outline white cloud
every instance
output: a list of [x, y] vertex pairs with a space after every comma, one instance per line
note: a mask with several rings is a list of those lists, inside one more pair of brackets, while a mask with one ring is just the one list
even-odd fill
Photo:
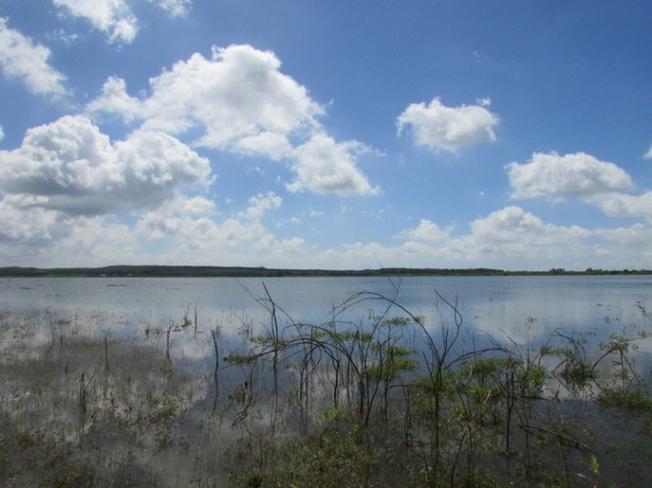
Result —
[[643, 156], [644, 159], [648, 159], [648, 160], [652, 159], [652, 145], [648, 150]]
[[506, 166], [514, 198], [533, 198], [542, 197], [557, 201], [563, 200], [570, 197], [587, 198], [602, 194], [624, 190], [632, 186], [632, 181], [629, 175], [622, 169], [613, 163], [600, 161], [591, 155], [581, 152], [561, 156], [553, 152], [548, 154], [544, 153], [534, 153], [527, 164], [511, 163]]
[[97, 265], [97, 263], [138, 262], [135, 258], [135, 238], [127, 225], [118, 223], [109, 218], [101, 217], [68, 216], [52, 209], [33, 207], [27, 208], [23, 206], [23, 197], [19, 196], [5, 195], [4, 199], [0, 200], [0, 260], [4, 265], [43, 266], [74, 265]]
[[0, 243], [12, 242], [24, 246], [31, 246], [43, 243], [51, 239], [50, 228], [56, 224], [56, 213], [45, 209], [39, 209], [35, 208], [26, 210], [14, 205], [11, 196], [0, 200]]
[[55, 5], [64, 9], [69, 14], [75, 17], [79, 17], [84, 18], [91, 23], [94, 28], [106, 34], [110, 42], [120, 42], [129, 43], [133, 41], [137, 34], [139, 28], [138, 21], [129, 7], [125, 0], [53, 0]]
[[271, 191], [264, 193], [260, 193], [250, 198], [248, 202], [249, 206], [246, 210], [240, 213], [240, 216], [244, 218], [259, 219], [269, 210], [279, 209], [283, 202], [282, 198]]
[[232, 149], [233, 151], [249, 155], [260, 155], [265, 156], [273, 160], [280, 160], [285, 158], [289, 158], [293, 156], [293, 149], [286, 135], [272, 132], [265, 132], [257, 134], [243, 137], [236, 141]]
[[590, 236], [590, 231], [578, 226], [559, 226], [544, 223], [540, 218], [515, 206], [510, 206], [494, 212], [485, 217], [472, 221], [470, 225], [472, 237], [481, 252], [495, 252], [493, 251], [530, 255], [553, 252], [563, 256], [564, 248], [568, 250], [572, 243]]
[[147, 0], [151, 3], [161, 8], [167, 12], [174, 17], [179, 16], [183, 16], [187, 14], [192, 4], [192, 0]]
[[103, 216], [77, 216], [58, 222], [56, 229], [61, 235], [54, 239], [50, 248], [44, 258], [52, 263], [52, 256], [56, 257], [54, 263], [62, 262], [72, 265], [97, 266], [97, 263], [142, 263], [146, 253], [139, 247], [139, 243], [128, 225], [116, 221], [109, 217]]
[[168, 236], [182, 236], [184, 232], [192, 230], [193, 234], [185, 234], [194, 240], [199, 237], [195, 234], [202, 226], [213, 226], [213, 218], [216, 212], [216, 206], [214, 201], [201, 196], [189, 197], [180, 195], [162, 204], [159, 208], [143, 213], [135, 226], [139, 233], [147, 238], [156, 240]]
[[511, 163], [506, 166], [510, 180], [514, 198], [533, 198], [542, 197], [555, 201], [560, 201], [567, 198], [576, 197], [589, 204], [596, 206], [609, 217], [645, 218], [652, 222], [652, 192], [636, 195], [621, 193], [634, 185], [628, 173], [613, 163], [600, 161], [590, 155], [581, 152], [562, 156], [555, 153], [534, 153], [530, 162], [526, 164]]
[[604, 240], [598, 250], [600, 258], [607, 264], [604, 268], [623, 268], [636, 269], [644, 267], [648, 268], [652, 267], [652, 250], [649, 243], [652, 242], [652, 227], [639, 223], [626, 227], [621, 227], [609, 229], [599, 229], [594, 232]]
[[3, 140], [5, 136], [4, 130], [1, 124], [0, 126], [0, 141], [2, 141]]
[[297, 237], [278, 239], [256, 218], [241, 218], [237, 216], [218, 221], [214, 202], [202, 196], [176, 196], [154, 209], [135, 213], [136, 221], [130, 224], [122, 223], [111, 215], [95, 216], [70, 215], [49, 208], [25, 207], [23, 196], [6, 195], [0, 201], [0, 265], [59, 266], [94, 266], [119, 263], [134, 264], [145, 262], [157, 264], [215, 264], [261, 266], [295, 266], [297, 256], [305, 257], [304, 241]]
[[338, 143], [324, 133], [314, 135], [310, 140], [296, 149], [296, 160], [293, 167], [298, 176], [293, 182], [287, 185], [288, 190], [294, 192], [302, 190], [307, 190], [317, 193], [335, 193], [342, 196], [371, 195], [379, 192], [378, 187], [373, 187], [356, 166], [358, 155], [368, 152], [369, 148], [356, 141], [350, 141]]
[[[166, 252], [160, 257], [165, 261], [203, 264], [216, 262], [234, 265], [266, 265], [281, 264], [290, 265], [297, 253], [302, 253], [303, 240], [297, 237], [286, 239], [278, 239], [261, 223], [260, 219], [247, 215], [242, 218], [229, 218], [220, 222], [206, 216], [191, 215], [185, 214], [172, 205], [167, 205], [157, 210], [145, 213], [136, 225], [136, 233], [147, 239], [157, 239], [166, 243]], [[274, 202], [272, 207], [279, 203], [271, 194], [252, 196], [250, 208], [256, 207], [257, 203], [262, 200]], [[239, 215], [247, 213], [247, 209]]]
[[7, 18], [0, 18], [0, 69], [6, 77], [20, 80], [31, 92], [41, 95], [48, 95], [57, 100], [65, 97], [69, 94], [64, 86], [65, 76], [51, 66], [48, 61], [51, 53], [47, 47], [34, 43], [30, 38], [7, 26]]
[[211, 179], [209, 162], [171, 136], [158, 132], [136, 131], [125, 140], [114, 143], [86, 118], [81, 116], [65, 116], [50, 124], [28, 129], [20, 149], [0, 152], [3, 163], [0, 167], [0, 190], [6, 193], [24, 195], [23, 206], [55, 209], [71, 214], [98, 214], [152, 207], [176, 196], [178, 191], [189, 185], [199, 186], [208, 184]]
[[416, 103], [409, 105], [397, 120], [398, 134], [400, 135], [405, 127], [411, 129], [416, 145], [436, 151], [442, 150], [451, 152], [455, 152], [461, 148], [485, 142], [493, 142], [496, 138], [493, 128], [499, 123], [499, 118], [484, 107], [490, 103], [490, 99], [483, 99], [479, 105], [464, 105], [457, 107], [448, 107], [442, 104], [439, 98], [434, 98], [429, 105], [422, 103]]
[[[132, 43], [141, 27], [139, 22], [129, 5], [132, 0], [53, 0], [54, 4], [62, 9], [63, 13], [76, 17], [85, 19], [97, 30], [107, 35], [109, 42], [126, 43]], [[163, 10], [173, 17], [185, 16], [189, 11], [192, 5], [192, 0], [148, 0], [149, 3]], [[63, 41], [75, 41], [77, 36], [72, 37], [59, 30], [55, 35]]]
[[649, 243], [652, 242], [652, 227], [639, 223], [626, 227], [619, 227], [611, 229], [600, 229], [595, 232], [607, 240], [625, 247], [620, 249], [622, 253], [624, 249], [631, 249], [631, 246], [644, 247], [648, 256], [652, 256], [652, 249], [650, 249]]
[[473, 220], [470, 225], [473, 234], [492, 241], [509, 241], [518, 235], [525, 235], [534, 231], [540, 230], [544, 225], [540, 218], [515, 206], [510, 206], [494, 212], [483, 218]]
[[613, 217], [624, 217], [633, 218], [644, 217], [652, 222], [652, 192], [647, 192], [639, 196], [625, 194], [613, 193], [595, 196], [587, 200], [590, 203], [597, 206], [607, 215]]
[[[377, 242], [358, 242], [323, 251], [306, 244], [300, 237], [278, 238], [257, 218], [246, 217], [247, 209], [221, 221], [217, 220], [214, 202], [202, 196], [190, 197], [179, 195], [153, 210], [139, 212], [134, 224], [120, 223], [110, 216], [71, 216], [49, 208], [26, 207], [23, 196], [6, 195], [0, 202], [0, 263], [44, 266], [93, 265], [116, 263], [171, 263], [298, 267], [358, 268], [384, 266], [454, 267], [496, 267], [508, 269], [548, 269], [552, 267], [583, 269], [587, 267], [622, 268], [651, 267], [652, 259], [649, 243], [652, 238], [652, 226], [638, 223], [628, 227], [589, 230], [578, 226], [561, 226], [548, 223], [518, 207], [507, 207], [471, 221], [468, 232], [456, 235], [423, 218], [418, 226], [399, 233], [400, 243], [390, 246]], [[250, 208], [254, 208], [270, 194], [259, 194], [250, 199]]]
[[208, 217], [214, 214], [217, 210], [215, 202], [207, 198], [199, 196], [195, 196], [193, 197], [181, 197], [166, 203], [169, 206], [175, 209], [179, 214], [194, 217]]
[[447, 267], [496, 267], [510, 269], [543, 269], [560, 266], [574, 269], [580, 266], [595, 266], [595, 254], [596, 248], [592, 240], [595, 232], [576, 226], [559, 226], [543, 222], [540, 218], [517, 207], [506, 207], [470, 222], [470, 232], [455, 236], [442, 230], [438, 225], [423, 219], [417, 227], [400, 232], [396, 237], [404, 241], [399, 245], [389, 246], [374, 242], [350, 244], [323, 252], [319, 257], [323, 262], [340, 267], [374, 267], [381, 263], [386, 266]]
[[100, 97], [88, 105], [87, 109], [92, 112], [99, 111], [121, 115], [127, 123], [137, 118], [143, 120], [145, 128], [161, 130], [174, 134], [183, 134], [194, 128], [204, 131], [194, 143], [200, 146], [246, 153], [258, 153], [276, 159], [285, 154], [289, 145], [287, 138], [290, 134], [317, 126], [316, 117], [324, 112], [321, 106], [312, 100], [303, 86], [279, 71], [281, 63], [271, 51], [261, 51], [247, 45], [235, 45], [225, 48], [213, 48], [211, 58], [207, 59], [197, 52], [186, 61], [179, 61], [169, 70], [150, 80], [150, 95], [140, 100], [127, 94], [124, 81], [114, 78], [107, 79]]
[[125, 122], [129, 123], [140, 118], [143, 110], [142, 103], [139, 99], [129, 96], [126, 91], [126, 84], [123, 79], [111, 76], [107, 79], [103, 85], [100, 97], [88, 104], [86, 108], [88, 112], [94, 113], [98, 112], [119, 113]]
[[113, 77], [106, 81], [99, 97], [87, 105], [87, 111], [94, 114], [109, 113], [120, 115], [127, 124], [140, 119], [143, 129], [158, 130], [177, 135], [200, 132], [193, 145], [241, 154], [260, 156], [288, 162], [297, 174], [296, 179], [287, 186], [292, 191], [307, 190], [318, 193], [334, 193], [346, 196], [377, 193], [357, 167], [357, 157], [370, 149], [357, 141], [335, 142], [320, 126], [318, 117], [325, 112], [320, 105], [311, 99], [306, 88], [280, 71], [281, 62], [272, 52], [259, 50], [247, 45], [233, 45], [226, 48], [213, 48], [211, 59], [206, 59], [201, 54], [195, 53], [186, 61], [179, 61], [169, 70], [150, 80], [150, 93], [140, 98], [129, 96], [124, 80]]
[[419, 226], [413, 229], [409, 229], [401, 232], [394, 237], [404, 240], [409, 240], [429, 242], [434, 242], [443, 240], [448, 238], [451, 231], [442, 229], [436, 224], [426, 219], [421, 219]]

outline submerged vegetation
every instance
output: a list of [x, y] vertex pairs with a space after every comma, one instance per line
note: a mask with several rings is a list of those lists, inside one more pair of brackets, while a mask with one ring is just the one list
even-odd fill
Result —
[[[263, 284], [263, 296], [251, 296], [267, 311], [267, 322], [255, 325], [244, 317], [199, 323], [197, 306], [187, 308], [181, 319], [156, 327], [146, 323], [139, 338], [113, 338], [106, 323], [102, 334], [84, 336], [83, 318], [52, 311], [33, 317], [0, 316], [0, 376], [4, 377], [0, 413], [0, 485], [5, 486], [357, 487], [648, 486], [652, 483], [651, 445], [652, 401], [635, 361], [638, 336], [613, 335], [593, 350], [584, 337], [556, 330], [543, 344], [521, 344], [468, 334], [456, 302], [435, 292], [436, 324], [410, 312], [398, 302], [398, 288], [392, 297], [370, 292], [357, 293], [332, 309], [328, 320], [320, 324], [299, 322], [275, 300]], [[191, 346], [200, 347], [205, 354], [192, 354]]]

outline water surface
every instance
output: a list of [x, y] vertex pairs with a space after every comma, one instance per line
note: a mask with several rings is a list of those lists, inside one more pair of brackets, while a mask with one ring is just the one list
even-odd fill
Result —
[[[194, 320], [195, 310], [201, 330], [220, 325], [226, 335], [233, 333], [246, 321], [254, 327], [263, 327], [269, 320], [267, 313], [254, 297], [264, 295], [263, 281], [276, 302], [297, 321], [324, 323], [332, 317], [333, 308], [355, 293], [369, 291], [397, 297], [397, 301], [415, 314], [424, 316], [428, 327], [434, 330], [450, 319], [450, 314], [441, 312], [434, 290], [457, 305], [464, 321], [464, 329], [467, 334], [489, 335], [499, 341], [513, 341], [520, 344], [545, 340], [555, 329], [574, 334], [586, 332], [590, 341], [599, 342], [613, 334], [640, 335], [651, 329], [652, 321], [648, 306], [652, 307], [652, 276], [506, 276], [502, 277], [407, 277], [395, 279], [373, 277], [257, 278], [238, 279], [230, 278], [9, 278], [0, 280], [0, 311], [11, 313], [66, 313], [77, 319], [79, 327], [123, 334], [141, 334], [144, 327], [165, 327], [172, 321], [180, 322], [185, 315]], [[379, 310], [380, 304], [364, 303], [349, 312], [354, 320], [364, 321], [372, 309]], [[637, 341], [642, 352], [652, 352], [652, 345], [648, 338]]]

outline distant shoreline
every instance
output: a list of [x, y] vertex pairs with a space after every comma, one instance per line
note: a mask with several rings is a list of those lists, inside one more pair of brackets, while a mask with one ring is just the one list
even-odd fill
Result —
[[555, 268], [545, 271], [516, 271], [488, 268], [404, 268], [400, 267], [356, 270], [297, 269], [255, 267], [188, 266], [130, 265], [116, 265], [103, 267], [45, 268], [23, 267], [0, 267], [0, 277], [243, 277], [350, 277], [415, 276], [523, 276], [594, 275], [652, 275], [652, 270], [647, 269], [631, 270], [627, 269], [619, 270], [587, 269], [583, 271]]

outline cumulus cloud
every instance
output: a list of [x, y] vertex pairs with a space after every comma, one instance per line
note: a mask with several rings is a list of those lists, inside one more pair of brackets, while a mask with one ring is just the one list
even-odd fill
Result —
[[35, 43], [28, 37], [16, 30], [7, 27], [7, 18], [0, 18], [0, 69], [6, 77], [20, 80], [32, 93], [51, 96], [56, 99], [61, 99], [69, 94], [64, 86], [65, 76], [50, 65], [49, 60], [51, 52], [47, 47]]
[[125, 140], [114, 143], [84, 116], [65, 116], [52, 123], [27, 130], [20, 149], [0, 152], [3, 163], [0, 167], [0, 191], [24, 196], [23, 206], [56, 209], [66, 213], [91, 215], [153, 207], [175, 196], [178, 191], [187, 185], [206, 185], [211, 179], [210, 163], [173, 137], [160, 132], [136, 131]]
[[53, 240], [45, 258], [51, 260], [51, 255], [56, 257], [56, 262], [60, 262], [73, 264], [97, 266], [97, 263], [142, 263], [145, 256], [130, 226], [119, 222], [108, 216], [74, 216], [58, 222], [56, 230], [60, 235]]
[[441, 228], [436, 224], [426, 219], [421, 219], [419, 225], [415, 228], [406, 230], [401, 232], [395, 236], [397, 239], [430, 242], [442, 241], [450, 236], [450, 230], [446, 230]]
[[261, 156], [274, 160], [287, 162], [298, 175], [287, 187], [292, 191], [306, 190], [318, 193], [334, 193], [346, 196], [375, 194], [379, 189], [372, 187], [357, 166], [358, 156], [370, 149], [356, 141], [336, 142], [322, 128], [317, 118], [324, 113], [323, 107], [311, 99], [306, 88], [280, 71], [281, 62], [272, 52], [258, 50], [248, 45], [233, 45], [226, 48], [213, 48], [211, 57], [207, 59], [198, 52], [185, 61], [179, 61], [169, 70], [150, 80], [150, 93], [143, 97], [134, 97], [128, 94], [125, 81], [111, 76], [105, 83], [100, 96], [87, 105], [87, 112], [94, 114], [115, 114], [121, 116], [126, 124], [141, 120], [143, 129], [163, 131], [173, 135], [200, 133], [193, 145], [247, 155]]
[[601, 245], [598, 249], [598, 255], [603, 262], [610, 263], [605, 268], [610, 267], [627, 268], [631, 269], [633, 268], [652, 267], [652, 250], [649, 244], [652, 240], [652, 227], [641, 223], [637, 223], [627, 227], [621, 227], [606, 229], [597, 229], [594, 233], [602, 239]]
[[404, 129], [410, 129], [416, 145], [425, 148], [436, 151], [442, 150], [450, 152], [455, 152], [462, 148], [485, 142], [492, 142], [496, 139], [494, 128], [499, 122], [499, 117], [485, 108], [490, 103], [490, 99], [485, 99], [478, 105], [464, 105], [457, 107], [448, 107], [442, 104], [439, 98], [434, 98], [428, 105], [421, 103], [410, 104], [397, 119], [398, 134], [400, 135]]
[[201, 196], [189, 197], [180, 195], [162, 204], [158, 209], [143, 212], [135, 226], [138, 232], [147, 239], [160, 239], [167, 236], [182, 236], [184, 232], [192, 230], [187, 236], [192, 236], [191, 242], [201, 237], [195, 233], [203, 227], [212, 226], [214, 222], [213, 218], [216, 212], [216, 206], [214, 201]]
[[22, 246], [31, 246], [41, 244], [51, 239], [51, 228], [56, 224], [57, 218], [56, 213], [43, 209], [31, 209], [25, 210], [14, 205], [10, 196], [0, 200], [0, 243], [12, 242]]
[[513, 269], [546, 269], [559, 266], [574, 269], [590, 267], [623, 268], [652, 266], [652, 252], [649, 248], [652, 226], [638, 223], [628, 227], [591, 230], [576, 226], [562, 226], [544, 222], [541, 218], [512, 205], [471, 221], [468, 231], [457, 235], [423, 218], [416, 227], [406, 229], [395, 236], [402, 242], [388, 245], [377, 242], [358, 242], [323, 251], [307, 245], [300, 237], [278, 238], [264, 225], [256, 212], [247, 217], [248, 209], [263, 207], [268, 211], [281, 203], [262, 204], [275, 201], [273, 194], [259, 194], [252, 197], [247, 208], [220, 221], [213, 201], [201, 196], [178, 195], [154, 209], [139, 212], [133, 224], [120, 223], [109, 215], [91, 216], [69, 215], [50, 208], [25, 206], [25, 196], [8, 194], [0, 202], [0, 261], [5, 264], [42, 265], [95, 265], [119, 262], [138, 263], [145, 258], [152, 263], [168, 263], [285, 266], [320, 266], [338, 268], [376, 267], [380, 263], [390, 266], [468, 267], [486, 266]]
[[[140, 24], [129, 4], [133, 0], [53, 0], [54, 4], [61, 9], [62, 13], [75, 17], [84, 19], [90, 23], [92, 27], [105, 34], [111, 43], [131, 43], [137, 35], [140, 28]], [[185, 16], [189, 11], [192, 5], [192, 0], [147, 0], [150, 4], [163, 10], [173, 17]]]
[[207, 198], [200, 196], [195, 196], [193, 197], [179, 197], [166, 203], [167, 207], [173, 209], [181, 215], [193, 217], [208, 217], [214, 214], [217, 210], [215, 202]]
[[627, 227], [620, 227], [609, 229], [600, 229], [595, 232], [606, 239], [628, 247], [634, 245], [644, 245], [648, 248], [652, 238], [652, 228], [641, 223], [637, 223]]
[[129, 96], [126, 90], [126, 83], [123, 79], [112, 76], [107, 79], [103, 85], [100, 96], [88, 104], [86, 108], [88, 112], [93, 113], [103, 112], [120, 114], [125, 122], [130, 123], [140, 118], [143, 110], [142, 103], [139, 99]]
[[610, 162], [603, 162], [588, 154], [581, 152], [560, 156], [556, 152], [550, 153], [534, 153], [530, 161], [524, 164], [513, 162], [506, 166], [514, 198], [534, 198], [541, 197], [556, 201], [560, 201], [570, 197], [589, 198], [597, 195], [620, 191], [630, 188], [633, 184], [629, 175], [621, 168]]
[[590, 231], [578, 226], [559, 226], [545, 223], [538, 217], [515, 206], [510, 206], [494, 212], [485, 217], [472, 221], [470, 225], [472, 237], [482, 252], [491, 252], [496, 251], [523, 254], [531, 254], [535, 252], [547, 252], [554, 249], [561, 251], [572, 243], [590, 236]]
[[100, 97], [87, 106], [90, 112], [104, 112], [118, 114], [128, 122], [137, 118], [143, 120], [145, 128], [161, 130], [174, 134], [183, 134], [198, 127], [203, 133], [194, 143], [204, 147], [250, 153], [255, 152], [275, 158], [286, 153], [288, 145], [287, 136], [301, 129], [317, 126], [316, 116], [323, 113], [322, 107], [310, 98], [306, 89], [281, 71], [279, 59], [270, 51], [261, 51], [247, 45], [235, 45], [225, 48], [214, 48], [209, 59], [196, 52], [186, 61], [179, 61], [169, 70], [150, 80], [150, 95], [141, 99], [129, 96], [124, 81], [114, 78], [107, 79]]
[[316, 134], [307, 142], [296, 149], [296, 160], [293, 167], [297, 174], [297, 178], [291, 183], [287, 185], [288, 190], [294, 192], [302, 190], [307, 190], [317, 193], [334, 193], [342, 196], [365, 195], [371, 195], [379, 192], [379, 188], [373, 187], [357, 167], [357, 157], [369, 151], [367, 147], [357, 141], [350, 141], [339, 143], [325, 134]]
[[294, 149], [290, 143], [286, 135], [272, 132], [265, 132], [240, 138], [234, 145], [232, 149], [236, 152], [253, 156], [260, 155], [267, 157], [273, 160], [280, 160], [293, 157], [294, 153]]
[[[406, 229], [396, 235], [400, 243], [389, 245], [378, 242], [357, 242], [326, 250], [314, 257], [324, 266], [360, 268], [377, 266], [380, 262], [387, 266], [428, 267], [496, 267], [506, 269], [549, 269], [553, 267], [564, 267], [568, 269], [584, 269], [588, 267], [600, 267], [610, 269], [643, 268], [652, 266], [652, 250], [648, 244], [652, 239], [652, 225], [639, 222], [627, 227], [589, 229], [578, 225], [558, 225], [543, 221], [540, 217], [517, 206], [508, 206], [472, 220], [469, 224], [468, 231], [455, 234], [426, 219], [422, 219], [418, 226]], [[639, 201], [639, 213], [643, 213], [644, 203]]]
[[326, 262], [336, 263], [340, 266], [364, 267], [377, 266], [379, 262], [400, 266], [463, 267], [492, 266], [512, 269], [520, 267], [530, 269], [545, 266], [551, 267], [564, 266], [571, 267], [595, 265], [586, 261], [595, 257], [595, 247], [591, 240], [595, 232], [578, 226], [559, 226], [543, 222], [540, 218], [517, 207], [511, 206], [493, 212], [470, 223], [468, 232], [457, 235], [444, 231], [436, 224], [424, 219], [417, 227], [401, 231], [396, 237], [404, 241], [398, 245], [384, 245], [376, 242], [351, 244], [325, 251], [320, 257]]
[[266, 193], [260, 193], [250, 198], [248, 202], [249, 206], [245, 211], [241, 212], [241, 216], [246, 218], [259, 219], [268, 211], [277, 209], [281, 206], [283, 201], [281, 197], [270, 191]]
[[136, 225], [136, 233], [148, 239], [156, 239], [167, 243], [168, 255], [173, 262], [206, 263], [221, 263], [241, 265], [270, 265], [270, 263], [282, 263], [289, 265], [296, 254], [302, 252], [304, 241], [297, 237], [278, 239], [265, 227], [258, 217], [265, 211], [280, 206], [280, 199], [272, 193], [254, 195], [249, 201], [250, 206], [236, 217], [228, 218], [220, 222], [206, 215], [194, 215], [183, 212], [180, 205], [166, 205], [156, 210], [145, 213]]
[[138, 21], [125, 0], [53, 0], [55, 5], [62, 8], [64, 12], [75, 17], [83, 18], [90, 22], [93, 27], [107, 35], [110, 42], [120, 42], [129, 43], [133, 41], [136, 36], [139, 29]]
[[[242, 217], [240, 213], [220, 221], [214, 202], [203, 196], [191, 196], [179, 194], [154, 209], [132, 213], [133, 221], [125, 223], [112, 215], [72, 215], [47, 207], [25, 206], [25, 197], [21, 195], [5, 195], [0, 200], [0, 265], [59, 266], [95, 266], [114, 263], [141, 263], [145, 260], [151, 263], [168, 264], [172, 263], [203, 264], [287, 266], [296, 265], [297, 256], [305, 256], [304, 242], [300, 237], [278, 238], [257, 218]], [[249, 208], [257, 206], [264, 200], [272, 201], [272, 208], [278, 204], [273, 194], [259, 194], [251, 198]]]
[[493, 241], [509, 241], [518, 235], [525, 235], [534, 231], [540, 230], [544, 225], [540, 218], [515, 206], [510, 206], [494, 212], [483, 218], [472, 221], [470, 225], [472, 233], [477, 236]]
[[640, 195], [631, 195], [615, 193], [600, 195], [588, 199], [588, 202], [600, 208], [607, 216], [632, 218], [645, 217], [652, 222], [652, 192], [647, 192]]
[[5, 195], [0, 202], [0, 261], [3, 265], [44, 266], [79, 265], [95, 265], [99, 263], [136, 262], [135, 253], [136, 247], [135, 238], [129, 227], [105, 216], [88, 217], [84, 216], [70, 216], [49, 208], [33, 207], [25, 208], [23, 196]]
[[634, 186], [629, 174], [613, 163], [600, 161], [590, 155], [581, 152], [562, 156], [555, 153], [534, 153], [530, 162], [525, 164], [511, 163], [506, 166], [514, 198], [546, 198], [556, 202], [574, 197], [599, 208], [606, 216], [625, 218], [645, 218], [652, 223], [652, 192], [647, 192], [640, 195], [633, 195], [622, 192]]

